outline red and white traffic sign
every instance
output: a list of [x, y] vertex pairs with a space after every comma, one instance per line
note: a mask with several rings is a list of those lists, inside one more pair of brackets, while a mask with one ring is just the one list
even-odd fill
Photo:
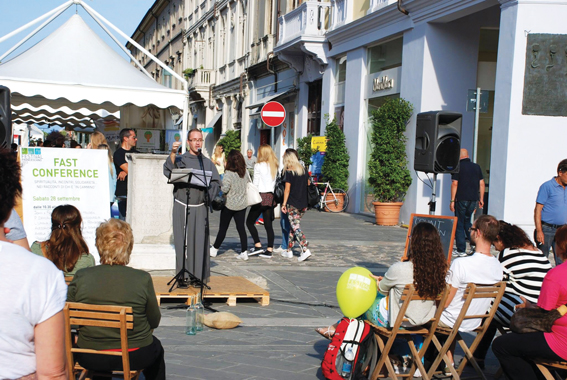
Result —
[[261, 118], [264, 123], [271, 127], [276, 127], [280, 125], [284, 122], [286, 115], [286, 111], [282, 104], [278, 102], [274, 101], [270, 101], [263, 106], [261, 110]]

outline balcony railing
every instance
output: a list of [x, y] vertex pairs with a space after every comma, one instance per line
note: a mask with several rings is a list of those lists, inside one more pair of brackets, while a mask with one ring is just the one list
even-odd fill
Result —
[[397, 3], [397, 0], [370, 0], [370, 4], [369, 9], [367, 13], [369, 14], [375, 11], [391, 4]]
[[[331, 0], [332, 8], [331, 29], [335, 29], [343, 25], [352, 21], [352, 14], [350, 17], [347, 13], [348, 4], [354, 0]], [[398, 0], [370, 0], [369, 7], [367, 13], [368, 14], [372, 13], [378, 10], [391, 4], [395, 4]]]
[[215, 71], [206, 69], [197, 69], [193, 76], [189, 77], [189, 88], [199, 89], [202, 88], [208, 88], [210, 85], [215, 83]]
[[332, 0], [332, 12], [331, 29], [334, 29], [343, 25], [347, 22], [347, 0]]
[[330, 24], [330, 19], [329, 21], [331, 3], [325, 3], [308, 0], [292, 11], [279, 18], [279, 25], [278, 46], [293, 40], [298, 37], [315, 37], [324, 36]]

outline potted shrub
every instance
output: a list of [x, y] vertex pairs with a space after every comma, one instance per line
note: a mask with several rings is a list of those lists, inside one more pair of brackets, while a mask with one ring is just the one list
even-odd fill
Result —
[[300, 160], [303, 161], [305, 168], [309, 168], [312, 163], [312, 155], [316, 152], [311, 147], [312, 134], [308, 134], [307, 136], [297, 139], [297, 150]]
[[[336, 208], [340, 210], [343, 208], [345, 194], [348, 190], [349, 164], [350, 157], [347, 150], [345, 134], [340, 128], [334, 118], [330, 121], [327, 116], [327, 122], [325, 134], [327, 141], [325, 156], [321, 171], [324, 179], [329, 182], [334, 191], [339, 203]], [[334, 204], [328, 202], [327, 207], [333, 210]], [[334, 200], [333, 195], [327, 195], [327, 200]], [[345, 192], [338, 191], [336, 190], [342, 190]]]
[[225, 136], [220, 139], [216, 144], [223, 147], [226, 156], [233, 150], [240, 150], [241, 147], [240, 132], [239, 130], [229, 130], [225, 132]]
[[374, 189], [374, 203], [377, 225], [398, 225], [400, 209], [403, 203], [403, 199], [412, 181], [408, 165], [406, 150], [406, 139], [405, 133], [407, 123], [413, 111], [412, 103], [400, 98], [388, 100], [378, 109], [373, 112], [371, 118], [371, 139], [372, 153], [368, 164], [369, 174], [368, 182]]

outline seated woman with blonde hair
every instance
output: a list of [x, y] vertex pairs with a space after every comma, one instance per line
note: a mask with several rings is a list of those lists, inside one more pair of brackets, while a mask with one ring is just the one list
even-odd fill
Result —
[[51, 234], [48, 240], [41, 242], [35, 241], [31, 247], [31, 251], [36, 254], [45, 257], [54, 263], [58, 269], [62, 270], [65, 276], [74, 276], [79, 269], [94, 266], [95, 262], [94, 258], [89, 252], [88, 246], [82, 236], [81, 229], [82, 220], [81, 215], [78, 209], [71, 205], [62, 205], [57, 207], [52, 211], [51, 218]]
[[[68, 289], [67, 301], [91, 304], [126, 306], [132, 307], [134, 320], [133, 330], [128, 330], [128, 345], [130, 353], [131, 370], [142, 370], [146, 380], [165, 379], [165, 370], [164, 351], [160, 341], [151, 332], [159, 326], [161, 316], [151, 276], [147, 272], [125, 266], [129, 263], [133, 247], [133, 234], [129, 223], [116, 219], [111, 219], [99, 226], [96, 231], [96, 246], [100, 255], [101, 265], [83, 269], [77, 272]], [[100, 350], [115, 350], [121, 347], [120, 333], [118, 329], [112, 329], [84, 326], [79, 331], [77, 344], [81, 348]], [[111, 357], [99, 355], [77, 354], [75, 359], [85, 368], [102, 372], [109, 372], [122, 369], [122, 360], [120, 356]]]

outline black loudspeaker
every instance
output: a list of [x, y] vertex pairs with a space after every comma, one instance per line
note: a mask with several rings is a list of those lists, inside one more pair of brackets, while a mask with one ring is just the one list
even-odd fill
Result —
[[432, 111], [417, 114], [414, 166], [414, 170], [432, 173], [459, 173], [460, 149], [461, 147], [460, 140], [462, 124], [462, 114], [443, 111]]
[[0, 148], [8, 148], [11, 143], [12, 131], [11, 112], [10, 93], [10, 89], [4, 86], [0, 86]]

